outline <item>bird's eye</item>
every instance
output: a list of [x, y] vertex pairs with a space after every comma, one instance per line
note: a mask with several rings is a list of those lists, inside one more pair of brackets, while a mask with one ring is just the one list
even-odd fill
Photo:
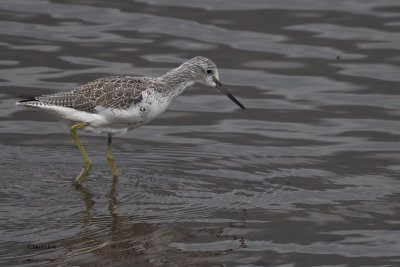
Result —
[[212, 74], [213, 72], [211, 69], [207, 69], [206, 72], [208, 74]]

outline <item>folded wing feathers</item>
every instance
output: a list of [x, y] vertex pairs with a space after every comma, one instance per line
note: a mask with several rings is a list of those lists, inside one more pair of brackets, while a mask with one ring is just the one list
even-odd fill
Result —
[[94, 113], [96, 106], [101, 106], [107, 108], [127, 108], [134, 104], [139, 103], [142, 99], [141, 92], [147, 89], [147, 88], [141, 80], [143, 78], [138, 78], [127, 76], [115, 76], [98, 79], [87, 83], [71, 91], [36, 97], [35, 100], [43, 104], [54, 105], [68, 107], [87, 112]]

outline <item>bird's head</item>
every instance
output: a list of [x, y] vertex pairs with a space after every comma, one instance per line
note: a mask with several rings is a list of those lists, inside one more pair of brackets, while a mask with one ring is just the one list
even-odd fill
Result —
[[241, 108], [246, 109], [227, 89], [223, 87], [219, 79], [219, 75], [218, 70], [215, 63], [211, 60], [205, 57], [198, 56], [189, 60], [183, 64], [189, 70], [193, 80], [197, 82], [208, 86], [215, 87], [228, 97]]

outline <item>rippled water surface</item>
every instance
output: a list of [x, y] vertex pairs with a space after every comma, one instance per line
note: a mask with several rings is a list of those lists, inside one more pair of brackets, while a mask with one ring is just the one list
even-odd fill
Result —
[[[0, 184], [0, 266], [108, 266], [219, 266], [400, 266], [400, 260], [400, 120], [400, 2], [396, 0], [374, 1], [353, 0], [341, 1], [318, 0], [274, 1], [211, 0], [197, 1], [167, 0], [105, 1], [57, 1], [1, 0], [0, 5]], [[158, 76], [197, 54], [212, 58], [220, 68], [221, 80], [248, 109], [241, 110], [213, 88], [197, 85], [189, 89], [172, 104], [167, 112], [151, 123], [114, 139], [113, 150], [121, 177], [116, 184], [106, 160], [106, 136], [81, 133], [81, 139], [94, 165], [82, 188], [75, 188], [73, 181], [82, 167], [82, 158], [67, 129], [47, 114], [13, 105], [20, 98], [69, 90], [85, 82], [105, 75], [126, 74], [141, 76]]]

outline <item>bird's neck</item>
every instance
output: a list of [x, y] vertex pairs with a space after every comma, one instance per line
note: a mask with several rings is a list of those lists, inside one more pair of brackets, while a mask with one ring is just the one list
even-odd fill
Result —
[[162, 93], [166, 95], [172, 96], [174, 98], [182, 93], [188, 87], [192, 86], [195, 82], [193, 78], [192, 79], [191, 71], [182, 67], [182, 64], [181, 66], [168, 72], [160, 78], [161, 82], [164, 84]]

